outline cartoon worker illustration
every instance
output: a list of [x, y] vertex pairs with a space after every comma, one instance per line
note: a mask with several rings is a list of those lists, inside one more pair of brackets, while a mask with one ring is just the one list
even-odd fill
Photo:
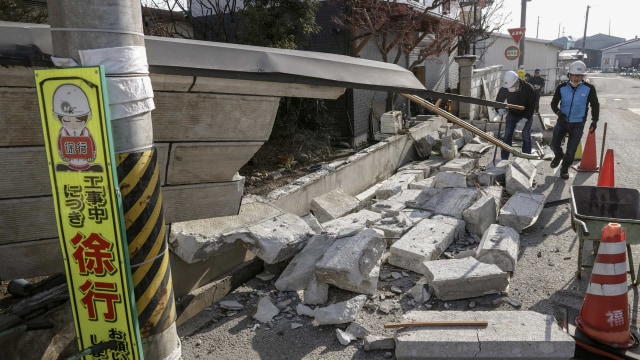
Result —
[[90, 163], [95, 160], [96, 154], [96, 145], [89, 130], [86, 126], [87, 122], [91, 119], [91, 110], [87, 96], [81, 88], [72, 84], [65, 84], [58, 87], [55, 92], [53, 98], [53, 111], [62, 126], [58, 135], [58, 149], [60, 157], [67, 163], [60, 163], [56, 165], [56, 171], [81, 171], [102, 172], [102, 165]]

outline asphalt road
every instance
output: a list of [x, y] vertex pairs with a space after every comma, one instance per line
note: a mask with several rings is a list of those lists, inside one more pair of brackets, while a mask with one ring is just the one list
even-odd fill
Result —
[[[534, 311], [555, 316], [560, 322], [564, 314], [564, 305], [580, 309], [590, 277], [590, 268], [583, 269], [581, 279], [576, 278], [578, 243], [576, 233], [571, 229], [570, 185], [596, 185], [598, 173], [592, 172], [578, 172], [570, 170], [570, 180], [563, 180], [558, 177], [558, 169], [549, 169], [549, 161], [540, 161], [537, 168], [535, 193], [545, 193], [547, 204], [536, 223], [521, 234], [521, 246], [517, 266], [510, 283], [508, 295], [514, 302], [495, 302], [496, 296], [490, 296], [446, 302], [433, 299], [429, 302], [432, 310], [489, 310]], [[313, 324], [310, 318], [290, 312], [277, 319], [271, 327], [251, 319], [259, 294], [269, 294], [275, 300], [292, 299], [295, 308], [295, 293], [278, 293], [272, 286], [273, 281], [254, 279], [228, 296], [246, 305], [241, 311], [230, 312], [215, 306], [203, 312], [183, 325], [178, 330], [182, 343], [183, 359], [311, 359], [315, 360], [362, 359], [394, 359], [393, 351], [365, 351], [360, 343], [353, 342], [347, 346], [340, 345], [335, 334], [336, 326], [318, 326]], [[640, 138], [640, 80], [619, 77], [614, 74], [590, 74], [589, 79], [597, 88], [601, 104], [600, 122], [596, 134], [596, 154], [599, 163], [602, 144], [614, 150], [616, 186], [638, 189], [640, 181], [640, 153], [638, 148]], [[384, 323], [400, 320], [404, 312], [412, 309], [427, 310], [424, 306], [412, 304], [410, 295], [391, 293], [391, 285], [407, 290], [421, 277], [407, 271], [408, 276], [392, 281], [380, 281], [378, 294], [370, 299], [358, 319], [359, 323], [366, 326], [372, 334], [392, 336], [394, 331], [382, 328]], [[636, 287], [629, 287], [629, 303], [633, 325], [637, 322], [639, 295]], [[540, 108], [542, 116], [553, 117], [550, 107], [551, 96], [542, 96]], [[397, 302], [400, 306], [387, 314], [378, 309], [382, 303], [389, 300]], [[588, 264], [593, 262], [591, 242], [586, 242], [584, 262]], [[349, 295], [333, 289], [330, 296], [334, 299]], [[633, 251], [637, 266], [640, 259], [640, 246], [635, 246]], [[481, 159], [481, 164], [491, 161], [493, 149]], [[385, 265], [382, 270], [402, 271]], [[292, 329], [293, 323], [303, 324], [298, 328]], [[606, 122], [606, 138], [603, 142]]]

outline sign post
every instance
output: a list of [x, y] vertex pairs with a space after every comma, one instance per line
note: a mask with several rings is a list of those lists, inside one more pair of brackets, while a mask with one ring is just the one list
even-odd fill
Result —
[[121, 199], [116, 172], [107, 102], [104, 69], [100, 66], [59, 69], [35, 70], [35, 77], [59, 236], [64, 262], [78, 345], [81, 352], [93, 347], [98, 354], [92, 353], [94, 357], [113, 359], [143, 359], [140, 335], [134, 298]]

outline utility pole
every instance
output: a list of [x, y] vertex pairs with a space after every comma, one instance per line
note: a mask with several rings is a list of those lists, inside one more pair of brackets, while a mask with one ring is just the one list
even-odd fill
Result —
[[[518, 63], [520, 69], [520, 66], [524, 65], [525, 49], [525, 44], [526, 32], [525, 30], [525, 35], [521, 38], [519, 46], [520, 48], [520, 56], [518, 59]], [[520, 27], [525, 28], [526, 28], [526, 2], [531, 0], [521, 0], [521, 18]]]
[[538, 39], [539, 31], [539, 23], [540, 18], [538, 15], [537, 20], [536, 35], [536, 39]]
[[587, 28], [589, 12], [590, 7], [591, 6], [587, 5], [586, 15], [584, 29], [583, 37], [582, 42], [582, 51], [583, 61], [586, 60], [585, 57], [586, 53], [585, 52], [586, 40]]
[[[477, 1], [479, 0], [473, 0], [473, 25], [474, 29], [477, 29], [477, 20], [478, 22], [477, 15]], [[473, 44], [473, 49], [472, 54], [475, 55], [476, 55], [476, 41], [474, 37]]]
[[[139, 85], [126, 87], [120, 98], [132, 100], [124, 106], [120, 104], [109, 104], [111, 115], [111, 124], [120, 192], [121, 192], [136, 306], [144, 358], [148, 360], [177, 359], [182, 355], [175, 322], [176, 313], [162, 204], [157, 156], [153, 143], [151, 112], [153, 107], [152, 93], [148, 71], [140, 1], [120, 0], [48, 0], [48, 7], [54, 57], [72, 59], [78, 64], [85, 66], [104, 65], [107, 83]], [[90, 50], [94, 56], [92, 61], [81, 62], [79, 51]], [[134, 97], [141, 86], [148, 98]]]

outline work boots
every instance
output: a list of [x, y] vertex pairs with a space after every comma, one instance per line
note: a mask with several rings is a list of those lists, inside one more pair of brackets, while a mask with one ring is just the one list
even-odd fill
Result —
[[560, 170], [560, 177], [563, 179], [569, 179], [569, 177], [568, 168], [563, 166]]
[[561, 155], [555, 155], [555, 156], [551, 162], [550, 166], [552, 169], [557, 167], [560, 163], [562, 160], [564, 156], [564, 154], [559, 154]]

